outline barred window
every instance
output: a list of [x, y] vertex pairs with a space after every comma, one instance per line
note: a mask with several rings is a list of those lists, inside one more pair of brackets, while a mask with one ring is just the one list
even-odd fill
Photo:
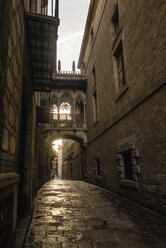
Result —
[[118, 76], [119, 85], [119, 89], [122, 89], [125, 84], [126, 84], [125, 79], [124, 66], [123, 55], [122, 42], [121, 42], [115, 53], [115, 57], [117, 58], [117, 62]]
[[131, 156], [131, 151], [127, 151], [123, 153], [122, 154], [123, 159], [124, 163], [125, 177], [125, 178], [131, 180], [133, 179], [132, 163]]

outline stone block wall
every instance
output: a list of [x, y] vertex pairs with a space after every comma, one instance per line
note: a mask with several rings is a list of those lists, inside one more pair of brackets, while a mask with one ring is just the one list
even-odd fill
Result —
[[[0, 164], [0, 206], [8, 205], [9, 197], [12, 201], [11, 218], [11, 230], [5, 231], [2, 239], [0, 234], [0, 247], [14, 247], [14, 242], [17, 217], [25, 214], [26, 210], [30, 210], [32, 206], [34, 197], [38, 186], [37, 175], [37, 160], [35, 152], [36, 146], [36, 106], [33, 91], [30, 64], [25, 25], [25, 21], [23, 1], [21, 0], [8, 0], [4, 1], [0, 1], [0, 35], [2, 38], [0, 42], [0, 106]], [[5, 220], [0, 223], [6, 225]], [[7, 240], [11, 240], [10, 241], [8, 245]]]
[[1, 37], [5, 37], [1, 41], [0, 59], [1, 63], [0, 67], [1, 81], [1, 91], [0, 95], [2, 107], [1, 109], [0, 132], [1, 141], [0, 162], [0, 173], [15, 172], [16, 170], [15, 156], [16, 152], [17, 140], [19, 124], [20, 114], [21, 109], [22, 89], [23, 62], [23, 48], [25, 39], [24, 34], [25, 33], [24, 26], [24, 12], [23, 8], [22, 1], [12, 1], [8, 0], [3, 3], [2, 22], [0, 31], [1, 33]]
[[[165, 69], [166, 48], [164, 27], [166, 23], [166, 6], [164, 0], [156, 1], [131, 1], [113, 0], [111, 1], [99, 1], [92, 6], [88, 21], [79, 64], [88, 79], [87, 102], [88, 140], [86, 173], [85, 178], [91, 182], [101, 185], [148, 206], [157, 209], [165, 213], [166, 211], [164, 198], [166, 193], [164, 189], [166, 172], [165, 167], [165, 138], [166, 136], [164, 124], [166, 119], [165, 114], [165, 101], [164, 96], [166, 92], [165, 88], [166, 76]], [[123, 47], [123, 54], [124, 70], [126, 83], [123, 89], [119, 88], [118, 82], [116, 54], [121, 43]], [[131, 152], [132, 180], [126, 180], [124, 168], [124, 153]], [[97, 101], [98, 121], [94, 123], [94, 113], [93, 100], [94, 88], [96, 89]], [[115, 33], [115, 25], [112, 20], [118, 5], [119, 15], [119, 31], [117, 35]], [[94, 67], [95, 69], [95, 79], [94, 76]]]
[[65, 179], [82, 180], [83, 176], [82, 174], [83, 166], [83, 162], [81, 150], [81, 147], [79, 143], [71, 140], [67, 140], [67, 142], [62, 147], [62, 156], [63, 160], [62, 167], [62, 178]]
[[[24, 15], [24, 8], [21, 0], [16, 1], [14, 0], [0, 1], [0, 34], [1, 38], [0, 45], [0, 102], [1, 107], [0, 114], [0, 202], [1, 216], [5, 216], [1, 220], [1, 227], [3, 231], [0, 236], [0, 246], [9, 248], [14, 247], [14, 243], [17, 215], [18, 186], [19, 176], [17, 172], [18, 155], [17, 157], [19, 138], [19, 132], [21, 113], [22, 94], [23, 84], [23, 62], [25, 38]], [[4, 210], [8, 208], [8, 211]]]

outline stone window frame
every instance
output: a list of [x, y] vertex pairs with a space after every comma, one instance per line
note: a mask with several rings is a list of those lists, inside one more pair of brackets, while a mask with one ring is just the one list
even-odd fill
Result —
[[[115, 102], [117, 102], [121, 97], [128, 89], [129, 88], [128, 77], [128, 73], [127, 62], [125, 46], [125, 37], [124, 33], [121, 32], [112, 50], [113, 66], [114, 70], [115, 88]], [[123, 58], [123, 69], [124, 73], [125, 83], [120, 89], [119, 82], [118, 68], [117, 61], [117, 55], [120, 49], [121, 48], [122, 48]]]
[[119, 12], [119, 8], [118, 4], [117, 4], [114, 9], [114, 12], [111, 20], [114, 26], [114, 31], [116, 38], [119, 34], [120, 30], [120, 23]]
[[[118, 144], [117, 148], [117, 152], [116, 156], [118, 165], [117, 168], [118, 173], [121, 185], [138, 189], [138, 177], [141, 172], [139, 163], [139, 159], [140, 155], [139, 156], [139, 151], [136, 147], [134, 142], [129, 140], [128, 141], [124, 141], [123, 143]], [[125, 152], [129, 152], [130, 151], [131, 153], [131, 159], [132, 167], [133, 179], [126, 179], [125, 174], [125, 170], [123, 157], [123, 153]]]
[[92, 84], [93, 90], [95, 88], [97, 83], [96, 80], [96, 69], [95, 65], [93, 65], [92, 72]]
[[[126, 79], [125, 75], [124, 62], [123, 47], [122, 40], [121, 40], [118, 45], [118, 46], [115, 51], [114, 56], [116, 59], [117, 72], [118, 76], [118, 83], [119, 91], [121, 91], [126, 85]], [[120, 74], [122, 73], [122, 78], [120, 78]], [[120, 61], [121, 63], [121, 69], [120, 66]]]
[[[123, 25], [121, 17], [121, 9], [118, 3], [115, 3], [115, 4], [112, 11], [111, 18], [111, 27], [113, 40], [112, 41], [112, 51], [113, 65], [115, 84], [115, 102], [117, 102], [121, 97], [128, 89], [129, 88], [128, 77], [127, 60], [126, 53], [125, 38], [125, 34], [123, 31]], [[119, 78], [120, 72], [118, 69], [118, 59], [119, 51], [121, 51], [122, 56], [122, 65], [123, 71], [122, 69], [121, 75], [123, 75], [124, 83], [123, 85], [120, 85], [120, 81]]]
[[92, 72], [92, 84], [93, 82], [92, 87], [92, 101], [93, 115], [93, 119], [94, 127], [98, 124], [99, 120], [99, 102], [98, 93], [97, 84], [96, 73], [96, 69], [95, 65], [93, 65]]
[[95, 89], [93, 91], [93, 96], [92, 94], [93, 98], [93, 118], [94, 126], [96, 126], [99, 121], [98, 105], [98, 99], [97, 90], [95, 86]]
[[[104, 175], [103, 168], [103, 163], [101, 154], [97, 152], [94, 158], [94, 171], [95, 177], [96, 179], [100, 179], [101, 180], [102, 179]], [[99, 161], [100, 165], [99, 167], [100, 173], [98, 173], [97, 163], [97, 159]]]

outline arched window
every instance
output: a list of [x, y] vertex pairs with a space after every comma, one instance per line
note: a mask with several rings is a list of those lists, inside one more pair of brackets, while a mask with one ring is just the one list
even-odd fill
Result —
[[50, 113], [52, 116], [53, 121], [54, 120], [58, 120], [58, 108], [54, 103], [51, 108]]
[[75, 117], [77, 122], [82, 122], [84, 119], [84, 109], [83, 100], [81, 96], [78, 96], [76, 99], [75, 113]]
[[71, 121], [72, 120], [73, 108], [73, 100], [71, 96], [69, 94], [65, 93], [61, 98], [60, 100], [60, 104], [61, 104], [59, 109], [60, 119], [61, 120]]
[[72, 120], [71, 113], [71, 107], [69, 103], [65, 102], [61, 104], [59, 110], [60, 116], [60, 120]]
[[84, 109], [83, 102], [76, 102], [76, 121], [77, 121], [80, 122], [78, 121], [82, 122], [84, 119]]

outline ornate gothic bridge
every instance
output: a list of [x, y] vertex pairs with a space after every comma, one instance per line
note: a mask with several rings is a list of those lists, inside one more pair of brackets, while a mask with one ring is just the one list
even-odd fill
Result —
[[68, 73], [64, 73], [60, 72], [53, 75], [51, 83], [47, 87], [47, 91], [41, 91], [41, 88], [37, 89], [36, 87], [36, 91], [37, 111], [37, 115], [38, 121], [45, 134], [45, 136], [48, 142], [52, 141], [59, 138], [70, 138], [79, 142], [85, 147], [87, 143], [87, 137], [86, 108], [86, 94], [87, 82], [84, 76], [74, 72]]

